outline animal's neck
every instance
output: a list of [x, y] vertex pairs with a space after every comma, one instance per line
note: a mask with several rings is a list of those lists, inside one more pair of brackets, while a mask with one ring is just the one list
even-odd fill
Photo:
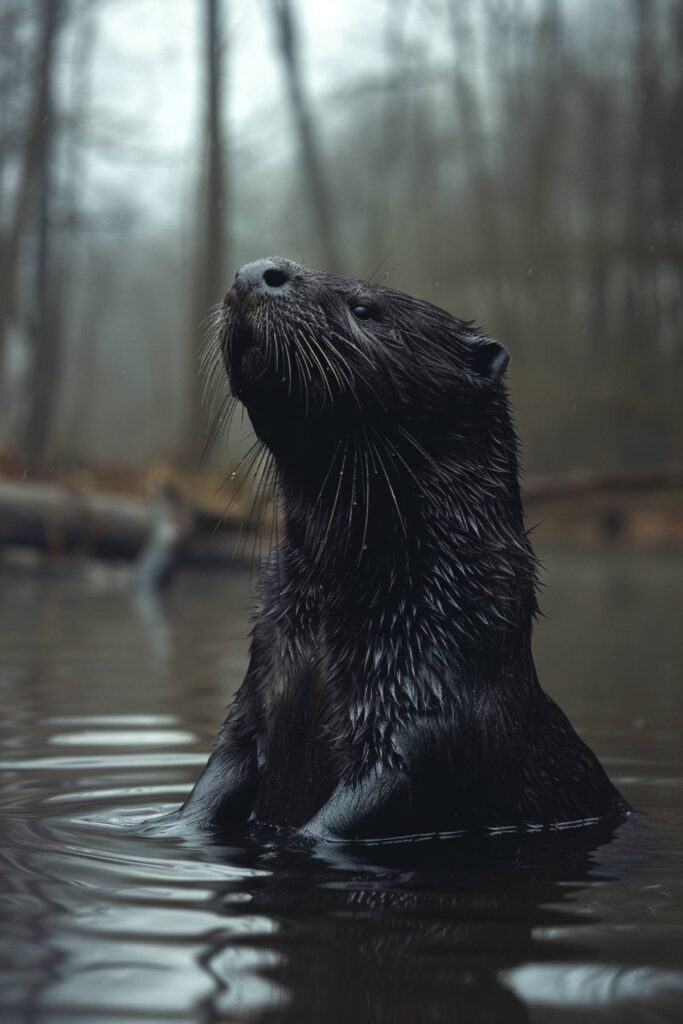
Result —
[[497, 478], [480, 473], [475, 465], [461, 466], [459, 475], [446, 484], [443, 473], [437, 480], [423, 464], [419, 477], [410, 466], [393, 486], [373, 475], [367, 507], [365, 491], [341, 474], [334, 497], [324, 491], [315, 505], [296, 487], [284, 491], [288, 557], [310, 584], [317, 587], [334, 620], [344, 625], [346, 636], [359, 635], [359, 656], [374, 647], [381, 658], [388, 649], [401, 650], [407, 664], [432, 656], [467, 665], [477, 674], [496, 677], [508, 660], [527, 661], [535, 603], [535, 561], [524, 530], [515, 466], [502, 468]]

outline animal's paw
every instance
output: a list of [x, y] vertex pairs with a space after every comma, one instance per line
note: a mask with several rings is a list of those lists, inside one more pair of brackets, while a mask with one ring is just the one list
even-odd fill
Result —
[[306, 845], [313, 845], [322, 842], [343, 842], [342, 837], [336, 834], [327, 827], [324, 823], [313, 818], [294, 833], [294, 838]]

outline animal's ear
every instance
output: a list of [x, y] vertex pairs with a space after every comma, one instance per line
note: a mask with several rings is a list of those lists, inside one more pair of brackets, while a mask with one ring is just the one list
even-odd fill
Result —
[[509, 363], [509, 354], [505, 347], [494, 340], [484, 338], [476, 341], [472, 351], [472, 365], [476, 374], [485, 380], [495, 383], [502, 379]]

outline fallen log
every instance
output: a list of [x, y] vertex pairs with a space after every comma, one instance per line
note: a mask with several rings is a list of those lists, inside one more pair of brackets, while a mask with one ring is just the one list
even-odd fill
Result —
[[555, 475], [529, 477], [524, 486], [524, 493], [527, 500], [534, 501], [551, 500], [557, 498], [573, 498], [609, 492], [634, 492], [659, 491], [683, 488], [683, 466], [653, 466], [635, 469], [596, 470], [586, 469], [578, 469]]
[[166, 517], [160, 522], [159, 502], [35, 481], [0, 480], [0, 546], [30, 546], [52, 554], [81, 553], [103, 558], [134, 559], [154, 540], [158, 548], [165, 538], [179, 549], [182, 545], [182, 561], [188, 564], [205, 565], [225, 564], [246, 558], [238, 543], [241, 528], [232, 520], [223, 523], [219, 516], [203, 508], [191, 508], [186, 501], [165, 495]]
[[[258, 533], [244, 528], [239, 514], [225, 519], [214, 510], [188, 501], [169, 483], [150, 500], [55, 483], [0, 478], [0, 545], [30, 546], [53, 554], [82, 553], [104, 558], [136, 559], [145, 549], [148, 561], [141, 563], [141, 572], [163, 582], [166, 573], [179, 562], [205, 566], [251, 561], [252, 542], [258, 543]], [[524, 488], [526, 500], [535, 503], [568, 501], [602, 493], [658, 492], [683, 488], [683, 467], [671, 466], [624, 470], [579, 470], [557, 475], [530, 478]]]

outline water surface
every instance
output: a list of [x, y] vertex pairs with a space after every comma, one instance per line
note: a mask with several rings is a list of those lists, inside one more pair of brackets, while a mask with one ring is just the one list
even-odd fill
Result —
[[545, 553], [549, 576], [535, 645], [541, 680], [602, 759], [612, 778], [640, 813], [614, 831], [603, 828], [519, 839], [511, 835], [397, 847], [286, 853], [272, 845], [229, 847], [131, 835], [130, 822], [180, 802], [199, 772], [246, 663], [250, 579], [245, 574], [187, 574], [162, 606], [131, 599], [125, 577], [94, 566], [45, 571], [0, 568], [0, 737], [2, 874], [0, 1016], [3, 1022], [293, 1022], [352, 1022], [683, 1021], [682, 741], [681, 688], [683, 636], [680, 626], [683, 555], [614, 553]]

